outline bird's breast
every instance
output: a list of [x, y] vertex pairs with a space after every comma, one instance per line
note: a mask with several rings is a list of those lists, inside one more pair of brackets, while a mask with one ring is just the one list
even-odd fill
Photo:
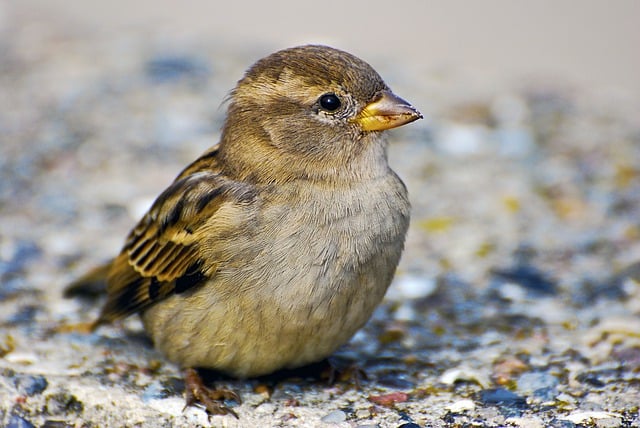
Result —
[[[152, 308], [153, 315], [145, 319], [156, 343], [170, 358], [187, 366], [205, 366], [240, 376], [253, 376], [268, 373], [279, 368], [301, 366], [327, 357], [348, 340], [368, 319], [383, 297], [395, 271], [402, 250], [409, 219], [409, 206], [404, 186], [394, 174], [374, 182], [330, 189], [314, 185], [282, 187], [276, 192], [266, 192], [252, 224], [241, 237], [237, 234], [231, 251], [224, 255], [227, 259], [206, 286], [187, 298], [188, 306], [171, 303]], [[176, 344], [171, 337], [185, 338]]]
[[[301, 185], [281, 188], [262, 213], [260, 233], [264, 247], [257, 258], [260, 262], [254, 264], [250, 269], [257, 269], [256, 274], [266, 278], [266, 282], [273, 284], [269, 292], [273, 298], [289, 304], [293, 302], [312, 311], [314, 306], [332, 303], [338, 308], [337, 300], [351, 302], [366, 299], [368, 291], [381, 299], [393, 275], [402, 250], [409, 220], [409, 204], [404, 185], [393, 173], [384, 178], [342, 187], [330, 187], [314, 185]], [[279, 266], [275, 270], [268, 267]], [[333, 312], [329, 306], [328, 313]]]

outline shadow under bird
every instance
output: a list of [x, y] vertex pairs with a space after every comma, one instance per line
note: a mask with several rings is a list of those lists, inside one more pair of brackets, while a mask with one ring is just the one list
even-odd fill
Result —
[[92, 328], [138, 313], [156, 348], [184, 370], [187, 405], [203, 405], [209, 414], [235, 414], [222, 400], [239, 398], [234, 392], [206, 387], [195, 368], [208, 368], [239, 378], [260, 376], [285, 368], [295, 368], [327, 358], [366, 323], [390, 284], [402, 252], [411, 212], [405, 185], [388, 165], [385, 132], [423, 117], [412, 105], [395, 95], [371, 66], [349, 53], [325, 46], [310, 45], [281, 50], [253, 64], [231, 93], [220, 142], [186, 167], [160, 196], [127, 237], [120, 255], [71, 284], [64, 293], [70, 297], [98, 284], [106, 285], [107, 300]]

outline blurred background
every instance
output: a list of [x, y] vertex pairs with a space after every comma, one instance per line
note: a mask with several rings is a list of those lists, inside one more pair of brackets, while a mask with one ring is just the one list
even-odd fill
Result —
[[584, 84], [606, 85], [636, 91], [640, 90], [640, 2], [632, 0], [579, 0], [561, 1], [487, 0], [482, 2], [414, 0], [401, 2], [328, 0], [321, 2], [278, 1], [266, 2], [237, 2], [138, 0], [85, 1], [81, 0], [23, 0], [0, 2], [0, 31], [12, 31], [14, 24], [63, 28], [66, 32], [87, 37], [122, 39], [145, 36], [161, 43], [204, 42], [265, 52], [298, 44], [312, 42], [331, 44], [370, 59], [378, 56], [402, 59], [401, 67], [413, 75], [425, 70], [463, 73], [481, 81], [527, 76], [560, 78]]

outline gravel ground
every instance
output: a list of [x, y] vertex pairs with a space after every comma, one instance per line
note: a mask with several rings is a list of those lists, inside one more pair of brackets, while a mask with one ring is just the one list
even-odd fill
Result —
[[336, 355], [336, 364], [357, 363], [368, 375], [358, 390], [347, 380], [331, 385], [304, 372], [248, 381], [223, 380], [221, 384], [237, 390], [245, 401], [233, 408], [241, 417], [207, 417], [201, 409], [183, 409], [182, 384], [177, 369], [151, 348], [136, 318], [86, 335], [67, 331], [64, 326], [93, 319], [100, 305], [96, 302], [61, 299], [62, 289], [72, 278], [118, 252], [128, 230], [180, 169], [217, 140], [225, 109], [219, 103], [247, 66], [268, 51], [233, 50], [211, 43], [165, 46], [147, 41], [123, 43], [117, 38], [97, 42], [42, 27], [9, 25], [0, 38], [0, 348], [0, 424], [8, 427], [209, 426], [472, 427], [640, 427], [640, 97], [625, 92], [578, 87], [551, 81], [518, 81], [491, 88], [476, 87], [454, 74], [403, 75], [398, 68], [408, 57], [370, 60], [399, 95], [411, 100], [428, 118], [391, 134], [390, 162], [405, 181], [412, 196], [413, 218], [407, 247], [394, 284], [370, 323]]

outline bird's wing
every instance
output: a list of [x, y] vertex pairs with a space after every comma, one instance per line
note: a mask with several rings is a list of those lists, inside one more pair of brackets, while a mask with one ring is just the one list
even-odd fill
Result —
[[143, 310], [153, 304], [174, 294], [184, 293], [201, 285], [215, 274], [217, 267], [216, 260], [204, 259], [203, 242], [207, 241], [210, 231], [228, 223], [229, 206], [239, 210], [252, 203], [255, 195], [251, 187], [228, 179], [213, 168], [213, 158], [205, 159], [211, 154], [205, 154], [179, 175], [175, 182], [158, 197], [149, 211], [130, 233], [121, 254], [113, 260], [107, 281], [108, 299], [96, 324], [109, 322]]

